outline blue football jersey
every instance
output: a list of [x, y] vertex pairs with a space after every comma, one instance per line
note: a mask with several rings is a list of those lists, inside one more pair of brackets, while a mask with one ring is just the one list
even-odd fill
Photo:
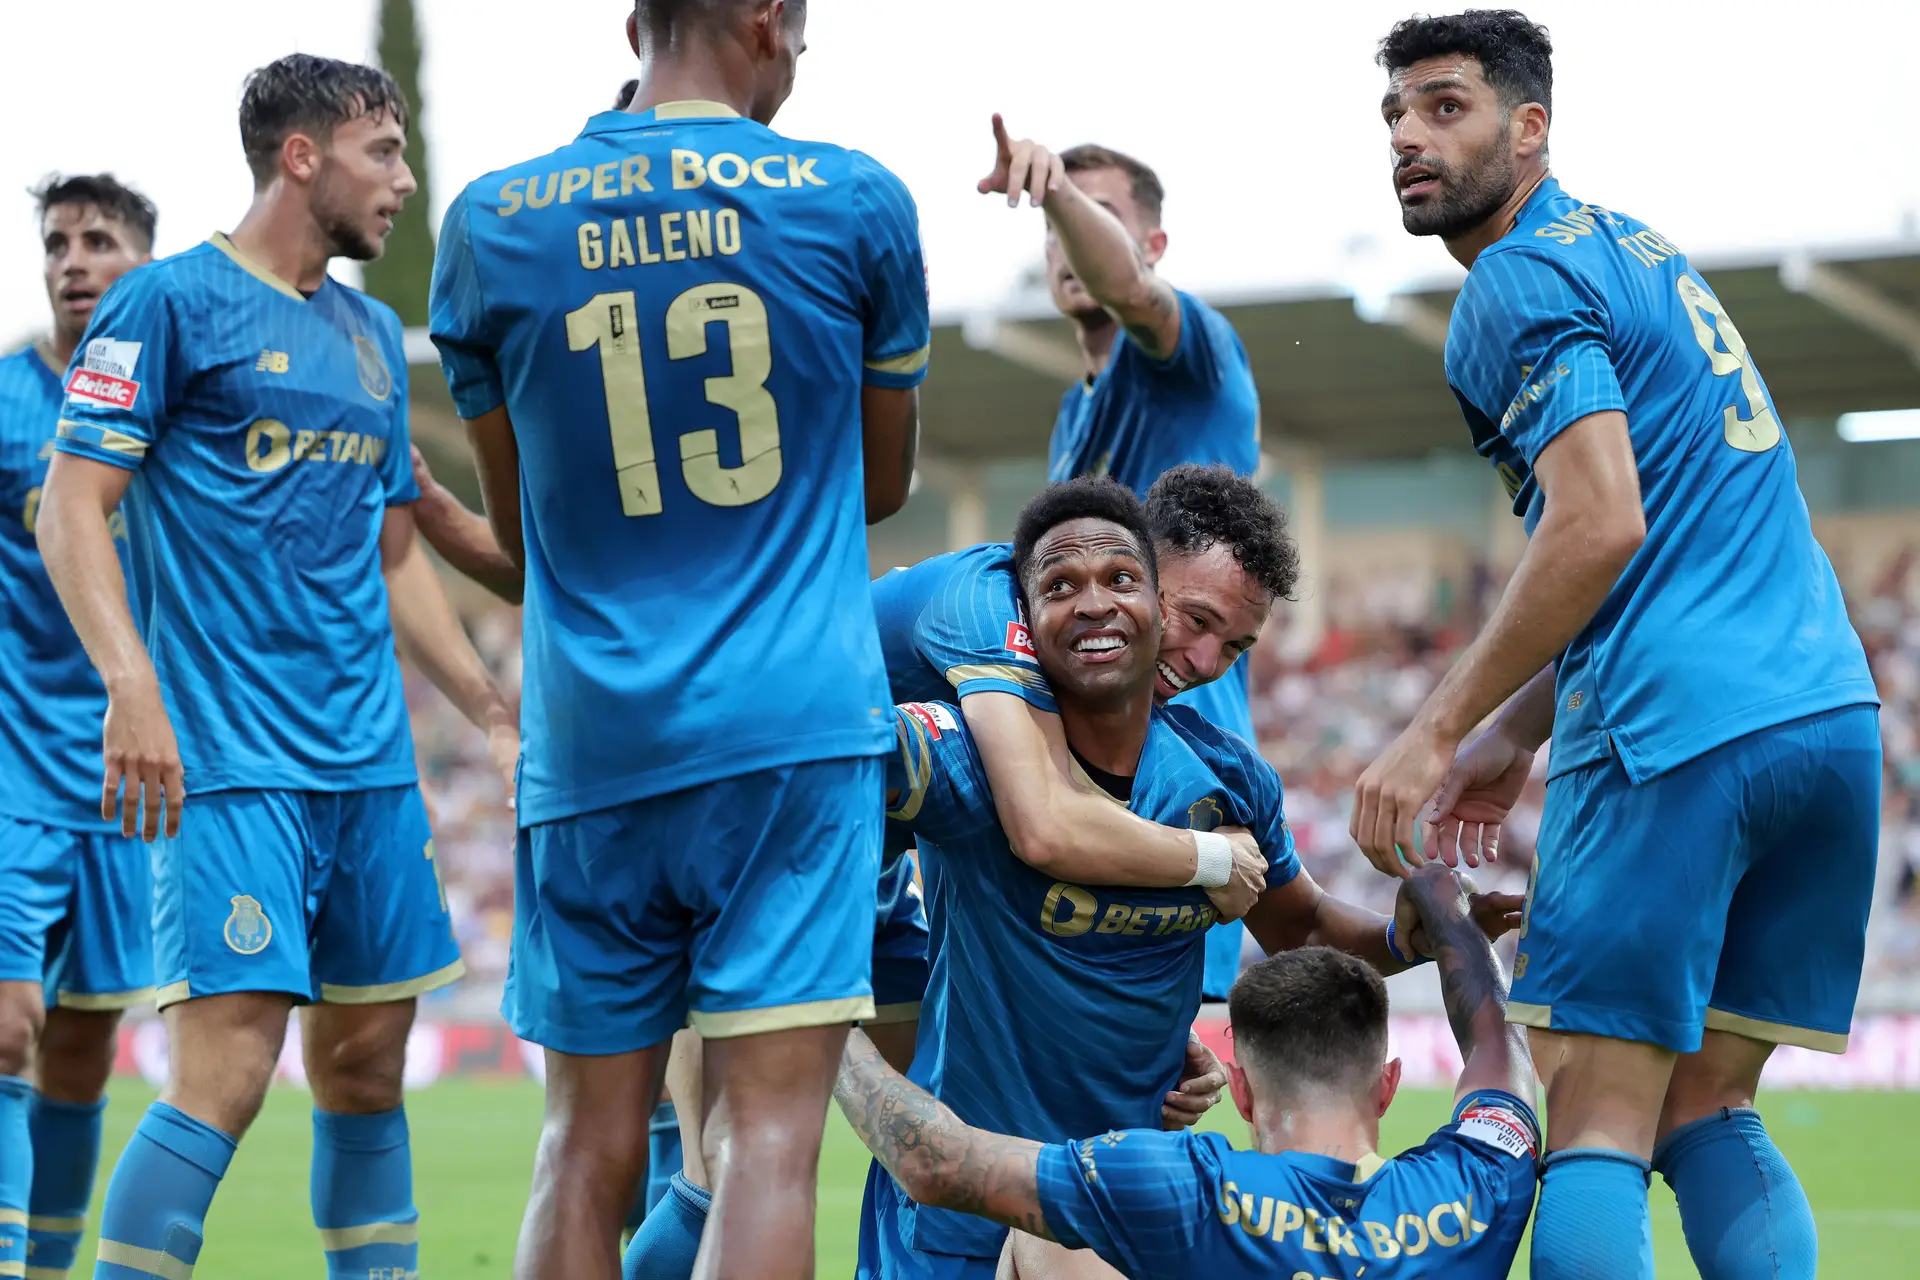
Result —
[[[35, 543], [35, 522], [61, 404], [61, 372], [49, 366], [36, 348], [27, 347], [0, 361], [0, 764], [0, 815], [76, 830], [107, 831], [118, 827], [99, 818], [102, 767], [101, 734], [106, 703], [104, 690], [48, 578]], [[109, 521], [125, 563], [125, 519], [118, 511]]]
[[872, 581], [871, 593], [891, 695], [896, 702], [956, 701], [972, 693], [995, 691], [1015, 694], [1044, 712], [1058, 710], [1034, 649], [1013, 569], [1011, 544], [990, 542], [930, 558], [914, 566], [896, 569]]
[[135, 472], [123, 503], [130, 536], [133, 613], [156, 667], [192, 793], [241, 788], [337, 791], [407, 785], [417, 774], [378, 547], [387, 508], [417, 500], [409, 455], [407, 370], [398, 318], [390, 308], [330, 278], [309, 298], [240, 253], [225, 236], [125, 275], [102, 298], [67, 376], [57, 449]]
[[1357, 1165], [1304, 1151], [1270, 1154], [1234, 1148], [1221, 1134], [1140, 1129], [1044, 1147], [1037, 1166], [1041, 1212], [1054, 1237], [1069, 1248], [1091, 1250], [1136, 1280], [1232, 1280], [1293, 1276], [1332, 1280], [1356, 1280], [1365, 1275], [1496, 1280], [1508, 1276], [1534, 1201], [1539, 1131], [1531, 1106], [1512, 1095], [1492, 1090], [1472, 1093], [1455, 1108], [1453, 1120], [1421, 1146], [1384, 1161], [1376, 1157]]
[[1821, 711], [1878, 700], [1860, 641], [1849, 623], [1838, 581], [1811, 528], [1790, 445], [1756, 366], [1725, 308], [1677, 248], [1636, 219], [1573, 199], [1550, 178], [1525, 203], [1511, 232], [1479, 255], [1456, 302], [1446, 348], [1446, 371], [1480, 453], [1496, 466], [1530, 532], [1540, 519], [1544, 499], [1531, 467], [1562, 430], [1597, 411], [1624, 411], [1628, 421], [1646, 517], [1646, 540], [1596, 614], [1561, 656], [1551, 763], [1555, 775], [1617, 752], [1631, 781], [1642, 782], [1736, 737]]
[[448, 208], [435, 262], [431, 324], [457, 408], [469, 420], [505, 405], [517, 435], [527, 567], [519, 820], [530, 825], [744, 773], [806, 761], [880, 754], [891, 741], [886, 683], [868, 590], [860, 397], [862, 385], [909, 389], [924, 379], [931, 333], [914, 203], [899, 180], [868, 156], [827, 144], [790, 140], [717, 104], [692, 102], [595, 116], [567, 147], [472, 183]]
[[[1016, 858], [997, 822], [985, 770], [957, 709], [943, 703], [919, 703], [896, 709], [897, 749], [889, 761], [888, 786], [898, 797], [889, 817], [918, 837], [927, 898], [932, 966], [910, 1077], [977, 1127], [1057, 1143], [1088, 1132], [1158, 1124], [1163, 1095], [1180, 1077], [1189, 1029], [1200, 1002], [1206, 938], [1216, 912], [1202, 889], [1109, 888], [1058, 882]], [[1203, 830], [1234, 822], [1254, 830], [1270, 860], [1269, 885], [1283, 885], [1299, 873], [1278, 776], [1246, 743], [1222, 733], [1188, 709], [1155, 710], [1128, 807], [1151, 821]], [[915, 1248], [980, 1257], [997, 1254], [1005, 1229], [966, 1214], [914, 1208], [907, 1244]], [[1049, 1046], [1046, 1071], [1008, 1072], [1041, 1044]]]

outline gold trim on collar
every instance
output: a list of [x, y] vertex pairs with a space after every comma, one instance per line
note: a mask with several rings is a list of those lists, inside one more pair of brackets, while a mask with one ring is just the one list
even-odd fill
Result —
[[239, 250], [225, 233], [216, 231], [209, 238], [208, 242], [227, 256], [239, 267], [276, 290], [297, 301], [304, 302], [308, 300], [300, 291]]
[[706, 118], [740, 118], [740, 112], [724, 104], [708, 100], [682, 100], [659, 104], [652, 109], [653, 115], [659, 120]]
[[58, 377], [65, 374], [65, 367], [54, 363], [52, 358], [41, 341], [36, 341], [30, 345], [43, 365]]

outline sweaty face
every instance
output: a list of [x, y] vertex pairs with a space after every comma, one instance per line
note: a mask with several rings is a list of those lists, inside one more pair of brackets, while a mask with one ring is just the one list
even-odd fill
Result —
[[[1069, 178], [1078, 188], [1118, 217], [1136, 243], [1144, 247], [1153, 228], [1147, 225], [1133, 196], [1131, 179], [1119, 168], [1086, 169]], [[1049, 224], [1045, 247], [1047, 278], [1052, 301], [1061, 314], [1073, 319], [1098, 318], [1104, 310], [1087, 292], [1068, 266], [1065, 255]]]
[[104, 216], [96, 205], [54, 205], [46, 211], [42, 223], [45, 281], [57, 331], [66, 338], [77, 339], [83, 332], [101, 295], [122, 275], [151, 258], [138, 233], [120, 221]]
[[387, 236], [406, 198], [418, 189], [404, 155], [406, 135], [396, 120], [384, 112], [377, 116], [359, 116], [335, 127], [314, 183], [311, 208], [335, 255], [363, 261], [377, 259], [383, 252]]
[[1475, 58], [1447, 55], [1423, 60], [1392, 74], [1381, 108], [1392, 137], [1394, 187], [1402, 209], [1404, 228], [1411, 234], [1453, 238], [1480, 224], [1514, 194], [1520, 169], [1512, 148], [1510, 118]]
[[1059, 524], [1039, 540], [1027, 567], [1025, 583], [1036, 655], [1058, 698], [1103, 704], [1136, 695], [1150, 683], [1160, 635], [1160, 605], [1139, 546], [1130, 533], [1109, 521], [1086, 518]]
[[1194, 555], [1176, 555], [1162, 550], [1159, 567], [1163, 627], [1155, 680], [1155, 696], [1161, 700], [1220, 678], [1256, 641], [1271, 612], [1272, 600], [1259, 581], [1245, 571], [1225, 545], [1216, 545]]

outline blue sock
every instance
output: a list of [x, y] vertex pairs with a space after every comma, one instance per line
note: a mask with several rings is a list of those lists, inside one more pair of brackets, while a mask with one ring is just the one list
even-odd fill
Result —
[[671, 1177], [669, 1190], [655, 1210], [651, 1212], [627, 1248], [623, 1261], [623, 1280], [690, 1280], [711, 1204], [711, 1194], [687, 1181], [683, 1174], [676, 1173]]
[[20, 1275], [28, 1257], [28, 1211], [33, 1175], [33, 1157], [30, 1133], [30, 1117], [34, 1092], [29, 1081], [16, 1076], [0, 1075], [0, 1275]]
[[1745, 1280], [1749, 1277], [1783, 1280], [1812, 1280], [1817, 1270], [1817, 1234], [1811, 1208], [1800, 1182], [1768, 1135], [1756, 1110], [1744, 1108], [1721, 1110], [1674, 1130], [1654, 1149], [1653, 1164], [1676, 1193], [1687, 1245], [1703, 1280]]
[[316, 1109], [313, 1114], [314, 1145], [310, 1189], [314, 1220], [320, 1231], [329, 1277], [354, 1277], [359, 1280], [375, 1275], [410, 1275], [418, 1271], [418, 1215], [413, 1203], [409, 1132], [404, 1106], [386, 1112], [360, 1115], [332, 1113]]
[[672, 1102], [664, 1101], [658, 1104], [649, 1121], [649, 1156], [647, 1177], [637, 1191], [635, 1202], [623, 1223], [626, 1230], [637, 1231], [647, 1216], [667, 1192], [670, 1180], [682, 1167], [680, 1135], [676, 1108]]
[[102, 1118], [106, 1104], [104, 1099], [92, 1104], [70, 1104], [35, 1094], [30, 1118], [33, 1165], [29, 1226], [28, 1265], [37, 1280], [65, 1276], [74, 1265], [90, 1202], [102, 1145]]
[[94, 1280], [136, 1280], [175, 1273], [194, 1266], [202, 1245], [206, 1213], [237, 1146], [234, 1138], [164, 1103], [155, 1102], [147, 1110], [114, 1169], [103, 1210]]
[[1603, 1148], [1575, 1148], [1548, 1155], [1533, 1224], [1531, 1274], [1535, 1280], [1651, 1280], [1654, 1276], [1650, 1213], [1648, 1201], [1649, 1163], [1632, 1155]]

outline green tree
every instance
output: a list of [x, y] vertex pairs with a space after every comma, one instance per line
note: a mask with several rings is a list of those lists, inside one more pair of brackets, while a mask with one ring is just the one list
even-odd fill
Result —
[[412, 111], [405, 157], [420, 187], [405, 203], [388, 238], [384, 255], [364, 267], [364, 286], [368, 292], [394, 308], [404, 325], [416, 327], [428, 324], [430, 279], [434, 248], [429, 212], [430, 198], [425, 105], [420, 85], [421, 47], [412, 0], [380, 0], [379, 15], [378, 60], [403, 90]]

